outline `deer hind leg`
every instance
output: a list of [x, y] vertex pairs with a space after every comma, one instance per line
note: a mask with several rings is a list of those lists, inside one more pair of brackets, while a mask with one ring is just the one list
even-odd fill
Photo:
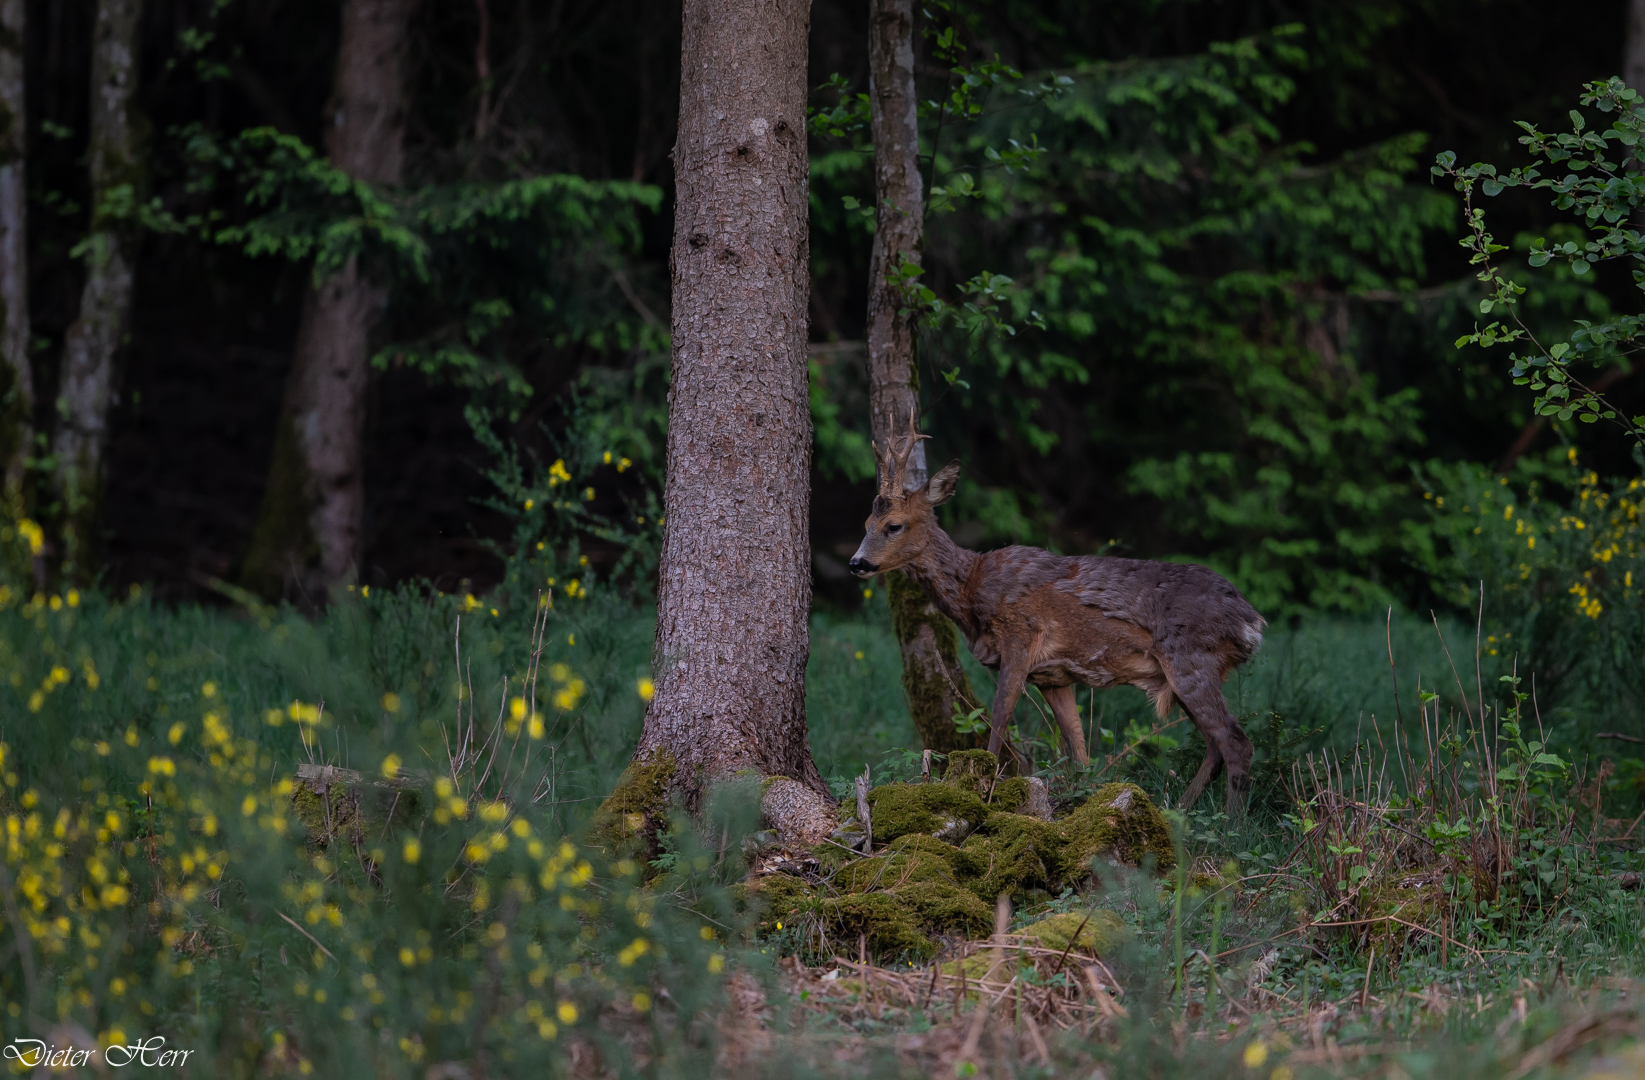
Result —
[[1051, 710], [1063, 737], [1066, 750], [1076, 763], [1082, 766], [1089, 765], [1089, 760], [1082, 727], [1080, 723], [1075, 693], [1072, 686], [1040, 688]]
[[1221, 689], [1219, 665], [1213, 656], [1202, 656], [1174, 662], [1168, 672], [1173, 692], [1208, 745], [1208, 755], [1179, 805], [1179, 809], [1188, 809], [1213, 777], [1219, 763], [1227, 769], [1227, 813], [1232, 820], [1243, 816], [1246, 798], [1250, 788], [1250, 768], [1254, 752], [1252, 744], [1235, 717], [1229, 711]]
[[1010, 744], [1007, 733], [1017, 701], [1025, 686], [1027, 672], [1001, 667], [1000, 674], [990, 716], [990, 735], [988, 750], [1000, 759], [1002, 750], [1008, 751], [1013, 761], [1021, 765], [1022, 759], [1015, 747]]
[[1194, 777], [1178, 802], [1176, 808], [1181, 811], [1189, 810], [1200, 796], [1223, 764], [1222, 756], [1215, 743], [1208, 739], [1207, 753]]

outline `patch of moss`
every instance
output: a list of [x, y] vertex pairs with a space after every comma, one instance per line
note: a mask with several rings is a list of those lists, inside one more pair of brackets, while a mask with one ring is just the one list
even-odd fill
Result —
[[928, 956], [935, 951], [935, 943], [917, 928], [913, 912], [896, 896], [889, 893], [875, 892], [849, 895], [821, 902], [821, 913], [828, 923], [830, 935], [836, 942], [851, 943], [866, 935], [868, 947], [877, 953], [894, 955], [908, 953]]
[[939, 882], [954, 885], [958, 883], [951, 860], [957, 849], [927, 835], [911, 834], [898, 839], [876, 856], [855, 860], [841, 867], [834, 878], [834, 886], [846, 892], [896, 889], [912, 883]]
[[993, 792], [998, 772], [998, 758], [987, 750], [964, 750], [949, 755], [942, 784], [971, 792], [985, 798]]
[[987, 811], [980, 797], [970, 791], [946, 784], [898, 784], [881, 785], [868, 793], [875, 845], [913, 834], [964, 834], [986, 818]]
[[[1362, 918], [1383, 920], [1367, 924], [1363, 945], [1375, 946], [1379, 956], [1397, 957], [1409, 940], [1425, 936], [1405, 923], [1437, 930], [1442, 927], [1446, 897], [1443, 869], [1409, 870], [1375, 878], [1360, 893], [1358, 907]], [[1481, 890], [1479, 883], [1464, 878], [1457, 883], [1464, 897]]]
[[759, 905], [758, 925], [762, 934], [774, 931], [779, 923], [791, 922], [804, 911], [815, 909], [818, 898], [817, 890], [799, 878], [784, 874], [771, 874], [750, 882], [742, 899], [746, 903]]
[[1024, 940], [1046, 949], [1057, 951], [1082, 952], [1098, 956], [1111, 951], [1129, 938], [1129, 929], [1117, 913], [1104, 909], [1098, 909], [1089, 913], [1069, 912], [1051, 916], [1023, 928], [1019, 933]]
[[921, 904], [889, 892], [852, 893], [833, 897], [797, 878], [783, 874], [773, 874], [759, 879], [748, 892], [749, 901], [759, 901], [758, 927], [766, 934], [815, 922], [831, 945], [849, 952], [864, 935], [873, 952], [893, 955], [907, 953], [928, 955], [935, 950], [935, 944], [920, 928], [919, 908], [937, 915], [941, 905], [930, 899], [943, 887], [930, 884], [908, 887], [919, 891]]
[[615, 856], [638, 857], [647, 862], [655, 853], [657, 833], [666, 822], [670, 789], [677, 770], [677, 764], [672, 754], [665, 750], [656, 750], [646, 760], [634, 760], [624, 771], [612, 792], [596, 812], [590, 832], [591, 840]]
[[1065, 831], [1068, 840], [1061, 857], [1060, 876], [1065, 883], [1076, 884], [1088, 878], [1092, 859], [1099, 857], [1129, 866], [1141, 866], [1151, 858], [1158, 869], [1169, 869], [1176, 863], [1170, 830], [1163, 817], [1141, 789], [1132, 784], [1114, 783], [1102, 787], [1084, 804], [1059, 823]]
[[[1117, 913], [1104, 909], [1089, 913], [1072, 912], [1055, 915], [1025, 927], [1013, 935], [1017, 942], [1060, 953], [1065, 951], [1100, 956], [1122, 944], [1129, 937], [1129, 930]], [[971, 955], [942, 965], [940, 971], [949, 976], [963, 975], [969, 980], [984, 980], [996, 966], [996, 954], [992, 948], [985, 947]], [[1004, 967], [994, 974], [994, 981], [1002, 981], [1032, 965], [1033, 954], [1009, 947], [1004, 954]], [[1070, 940], [1077, 932], [1079, 939], [1070, 946]]]
[[981, 899], [991, 902], [1003, 891], [1019, 902], [1033, 889], [1049, 889], [1062, 880], [1063, 853], [1068, 843], [1067, 836], [1059, 824], [1024, 815], [996, 812], [989, 815], [977, 834], [968, 839], [956, 855], [954, 863], [966, 887]]
[[889, 895], [910, 912], [919, 924], [931, 932], [973, 937], [987, 934], [993, 925], [993, 910], [972, 892], [940, 880], [907, 884], [894, 890]]
[[1015, 814], [1028, 800], [1030, 791], [1029, 782], [1026, 777], [1012, 777], [996, 783], [990, 803], [992, 809]]

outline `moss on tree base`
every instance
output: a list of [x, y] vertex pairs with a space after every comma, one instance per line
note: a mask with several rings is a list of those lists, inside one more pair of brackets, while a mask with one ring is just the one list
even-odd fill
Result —
[[591, 840], [614, 856], [638, 858], [647, 863], [656, 854], [658, 833], [666, 822], [670, 792], [677, 770], [677, 761], [668, 750], [657, 750], [644, 760], [633, 761], [624, 771], [612, 792], [596, 811], [590, 832]]

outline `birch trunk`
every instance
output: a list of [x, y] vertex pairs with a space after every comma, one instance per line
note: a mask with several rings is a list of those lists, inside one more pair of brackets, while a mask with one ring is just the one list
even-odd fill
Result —
[[109, 415], [117, 395], [117, 358], [130, 318], [136, 231], [128, 215], [116, 215], [116, 208], [134, 205], [143, 194], [144, 178], [139, 144], [141, 127], [136, 101], [141, 0], [98, 0], [93, 42], [88, 153], [92, 208], [91, 233], [86, 242], [86, 274], [78, 316], [65, 335], [58, 400], [60, 420], [53, 442], [58, 493], [63, 505], [61, 571], [68, 578], [88, 580], [94, 575]]
[[807, 392], [808, 258], [807, 46], [810, 0], [686, 0], [684, 5], [681, 110], [674, 156], [677, 192], [672, 268], [673, 355], [658, 622], [653, 661], [656, 685], [633, 764], [601, 811], [606, 840], [650, 839], [674, 797], [695, 807], [706, 785], [740, 772], [767, 777], [762, 804], [769, 821], [790, 838], [815, 840], [835, 826], [834, 804], [809, 752], [805, 708], [810, 573], [808, 517], [811, 428]]
[[0, 471], [0, 515], [19, 518], [29, 510], [24, 497], [25, 464], [31, 448], [34, 393], [28, 346], [30, 333], [27, 262], [25, 61], [23, 49], [25, 30], [25, 0], [0, 0]]
[[[891, 280], [904, 263], [920, 264], [923, 244], [923, 184], [920, 172], [913, 42], [913, 0], [870, 0], [870, 96], [877, 197], [877, 226], [870, 260], [868, 298], [868, 351], [871, 421], [874, 440], [881, 445], [906, 432], [911, 412], [919, 409], [913, 321], [901, 288]], [[975, 736], [962, 736], [951, 723], [955, 707], [975, 699], [959, 658], [957, 632], [922, 589], [899, 570], [888, 575], [890, 607], [903, 661], [903, 682], [913, 721], [926, 747], [942, 754], [980, 744]], [[914, 448], [904, 483], [909, 491], [923, 486], [929, 476], [923, 442]]]
[[[246, 585], [267, 595], [284, 594], [314, 607], [324, 602], [329, 589], [352, 578], [360, 554], [364, 517], [364, 425], [370, 354], [369, 336], [385, 305], [388, 293], [351, 259], [339, 273], [307, 290], [264, 498], [242, 575]], [[409, 24], [416, 0], [348, 0], [342, 11], [342, 34], [332, 99], [326, 111], [327, 152], [332, 163], [353, 178], [377, 185], [395, 185], [401, 180], [407, 104], [407, 52]]]

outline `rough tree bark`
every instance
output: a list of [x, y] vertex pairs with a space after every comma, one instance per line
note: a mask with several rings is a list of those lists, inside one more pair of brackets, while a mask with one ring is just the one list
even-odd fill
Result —
[[[337, 274], [307, 290], [264, 498], [241, 577], [247, 586], [267, 595], [284, 594], [312, 605], [323, 603], [330, 588], [352, 578], [359, 557], [364, 514], [363, 438], [370, 352], [369, 335], [386, 302], [387, 292], [352, 259]], [[342, 34], [332, 98], [325, 111], [327, 153], [332, 163], [353, 178], [377, 185], [395, 185], [401, 180], [407, 105], [407, 44], [415, 0], [347, 0], [342, 9]]]
[[92, 212], [90, 235], [86, 242], [86, 274], [78, 315], [65, 334], [58, 399], [59, 423], [53, 441], [57, 491], [62, 503], [60, 569], [66, 577], [89, 580], [95, 571], [96, 544], [109, 413], [117, 395], [117, 355], [129, 321], [133, 283], [132, 266], [138, 236], [128, 210], [142, 197], [144, 184], [140, 142], [144, 126], [136, 105], [141, 0], [98, 0], [93, 42], [88, 155]]
[[658, 621], [653, 660], [656, 686], [633, 763], [601, 812], [606, 841], [650, 840], [674, 797], [695, 805], [708, 785], [730, 776], [756, 774], [765, 780], [762, 806], [770, 823], [789, 839], [815, 841], [835, 826], [835, 806], [810, 756], [805, 711], [810, 571], [808, 527], [811, 430], [807, 392], [808, 247], [807, 55], [809, 0], [684, 0], [681, 108], [674, 158], [677, 192], [672, 267], [673, 356]]
[[28, 349], [30, 323], [28, 306], [26, 182], [25, 60], [23, 50], [25, 26], [25, 0], [0, 0], [0, 515], [13, 517], [25, 515], [24, 472], [32, 441], [33, 382]]
[[[913, 0], [870, 0], [870, 100], [876, 176], [877, 226], [871, 254], [868, 297], [868, 355], [872, 436], [885, 447], [893, 436], [903, 434], [918, 403], [913, 320], [901, 288], [890, 279], [904, 263], [919, 264], [923, 245], [923, 190], [919, 154], [913, 42]], [[959, 659], [957, 631], [921, 588], [899, 570], [887, 575], [891, 613], [903, 660], [903, 681], [913, 721], [926, 747], [942, 754], [983, 744], [976, 735], [962, 735], [951, 722], [956, 705], [976, 699]], [[925, 484], [928, 472], [923, 443], [915, 445], [904, 484], [913, 491]]]

